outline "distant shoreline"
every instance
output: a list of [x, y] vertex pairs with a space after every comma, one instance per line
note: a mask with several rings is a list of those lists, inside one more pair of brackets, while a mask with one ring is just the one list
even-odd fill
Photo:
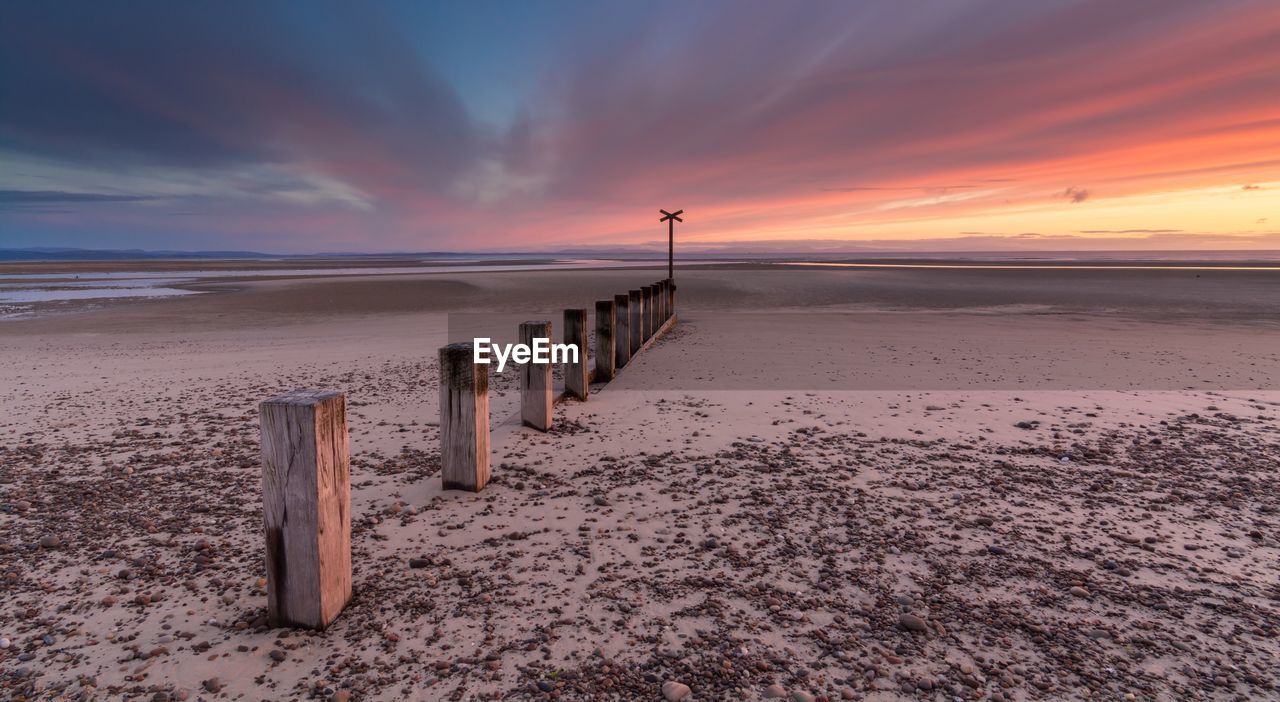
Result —
[[[694, 263], [700, 266], [791, 266], [915, 268], [1079, 268], [1154, 269], [1183, 268], [1280, 270], [1280, 251], [1060, 252], [951, 252], [908, 254], [899, 253], [815, 254], [744, 254], [740, 255], [678, 254], [676, 266]], [[656, 254], [639, 257], [635, 255], [451, 254], [435, 259], [434, 254], [412, 255], [359, 255], [345, 256], [290, 256], [251, 258], [148, 257], [138, 258], [0, 260], [0, 276], [69, 275], [86, 273], [153, 272], [193, 273], [230, 270], [251, 272], [280, 269], [316, 271], [317, 276], [336, 269], [441, 268], [463, 268], [469, 266], [507, 266], [554, 265], [567, 262], [582, 262], [581, 268], [591, 268], [590, 262], [598, 262], [600, 268], [665, 266], [666, 257]]]

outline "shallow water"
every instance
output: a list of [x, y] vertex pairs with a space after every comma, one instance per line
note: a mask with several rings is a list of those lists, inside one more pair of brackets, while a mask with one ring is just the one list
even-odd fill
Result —
[[282, 268], [276, 269], [234, 269], [182, 272], [179, 276], [173, 271], [130, 271], [14, 274], [0, 275], [0, 317], [13, 316], [19, 311], [13, 307], [25, 303], [62, 302], [97, 299], [132, 298], [157, 298], [201, 293], [176, 287], [211, 279], [273, 277], [314, 277], [518, 271], [553, 270], [581, 268], [611, 268], [653, 264], [660, 261], [565, 259], [550, 263], [406, 266], [402, 267]]

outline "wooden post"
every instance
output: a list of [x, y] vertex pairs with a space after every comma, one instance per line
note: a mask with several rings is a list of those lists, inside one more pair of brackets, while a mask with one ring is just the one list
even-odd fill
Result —
[[569, 345], [576, 345], [578, 350], [577, 363], [566, 362], [563, 369], [567, 394], [578, 399], [584, 400], [588, 399], [590, 378], [587, 357], [588, 351], [587, 312], [586, 308], [564, 309], [564, 344]]
[[650, 336], [656, 335], [658, 329], [661, 323], [661, 308], [659, 288], [659, 284], [655, 283], [650, 286], [651, 292], [651, 329]]
[[615, 372], [625, 366], [629, 362], [631, 354], [630, 314], [629, 295], [623, 294], [614, 295], [616, 327], [615, 332]]
[[323, 630], [336, 618], [351, 598], [352, 583], [349, 455], [344, 394], [336, 391], [296, 390], [262, 402], [259, 409], [267, 579], [268, 621], [271, 627], [286, 626]]
[[[552, 419], [552, 364], [537, 364], [529, 362], [522, 365], [521, 373], [521, 408], [522, 422], [526, 425], [544, 431], [550, 430]], [[536, 338], [551, 339], [552, 326], [550, 321], [528, 321], [520, 324], [519, 331], [520, 343], [532, 347]]]
[[645, 343], [650, 339], [653, 333], [653, 301], [652, 286], [645, 285], [641, 287], [642, 322], [642, 338]]
[[490, 437], [488, 383], [488, 365], [475, 363], [472, 343], [449, 344], [439, 350], [440, 382], [440, 424], [442, 480], [444, 490], [456, 489], [480, 492], [490, 479]]
[[659, 300], [660, 318], [663, 323], [669, 318], [669, 312], [667, 306], [667, 281], [663, 280], [658, 282]]
[[615, 373], [616, 351], [615, 346], [616, 329], [615, 300], [600, 300], [595, 302], [595, 368], [594, 381], [603, 382], [613, 379]]
[[633, 358], [644, 343], [643, 328], [643, 307], [642, 290], [630, 290], [628, 294], [629, 298], [629, 316], [630, 354]]
[[673, 280], [670, 280], [668, 287], [668, 301], [671, 318], [676, 316], [676, 286]]
[[661, 311], [662, 307], [661, 303], [660, 284], [655, 282], [651, 287], [653, 300], [653, 310], [652, 315], [653, 319], [652, 326], [652, 333], [656, 335], [657, 331], [661, 324]]

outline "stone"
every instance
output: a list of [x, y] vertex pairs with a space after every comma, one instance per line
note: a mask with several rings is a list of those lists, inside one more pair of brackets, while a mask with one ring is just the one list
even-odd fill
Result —
[[1080, 586], [1074, 586], [1070, 588], [1069, 593], [1073, 596], [1082, 598], [1086, 598], [1090, 596], [1089, 591], [1084, 588]]
[[770, 685], [763, 690], [763, 697], [766, 699], [778, 699], [786, 697], [787, 693], [785, 689], [780, 685], [775, 683]]
[[52, 549], [59, 548], [62, 544], [62, 540], [56, 535], [51, 534], [42, 536], [39, 540], [39, 547], [47, 549]]
[[661, 689], [664, 699], [668, 702], [680, 702], [688, 699], [692, 697], [692, 692], [689, 686], [679, 682], [669, 680], [664, 683]]
[[927, 631], [928, 627], [924, 619], [916, 615], [908, 613], [904, 613], [899, 616], [899, 623], [901, 627], [909, 631], [922, 633]]

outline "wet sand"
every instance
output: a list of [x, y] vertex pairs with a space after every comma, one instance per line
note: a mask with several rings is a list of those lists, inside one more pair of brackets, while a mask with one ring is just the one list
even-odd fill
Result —
[[[506, 426], [495, 432], [494, 482], [479, 496], [439, 490], [435, 349], [473, 320], [550, 317], [661, 276], [657, 270], [453, 274], [205, 283], [212, 294], [116, 304], [96, 310], [0, 324], [0, 570], [7, 595], [0, 604], [0, 683], [12, 696], [245, 699], [659, 699], [688, 685], [695, 699], [817, 699], [1227, 699], [1277, 696], [1280, 483], [1280, 275], [1265, 272], [826, 270], [754, 265], [678, 271], [680, 325], [587, 403], [562, 403], [550, 435]], [[352, 457], [355, 600], [322, 635], [266, 629], [256, 402], [304, 385], [347, 390]], [[493, 378], [494, 424], [515, 411], [516, 373]]]

